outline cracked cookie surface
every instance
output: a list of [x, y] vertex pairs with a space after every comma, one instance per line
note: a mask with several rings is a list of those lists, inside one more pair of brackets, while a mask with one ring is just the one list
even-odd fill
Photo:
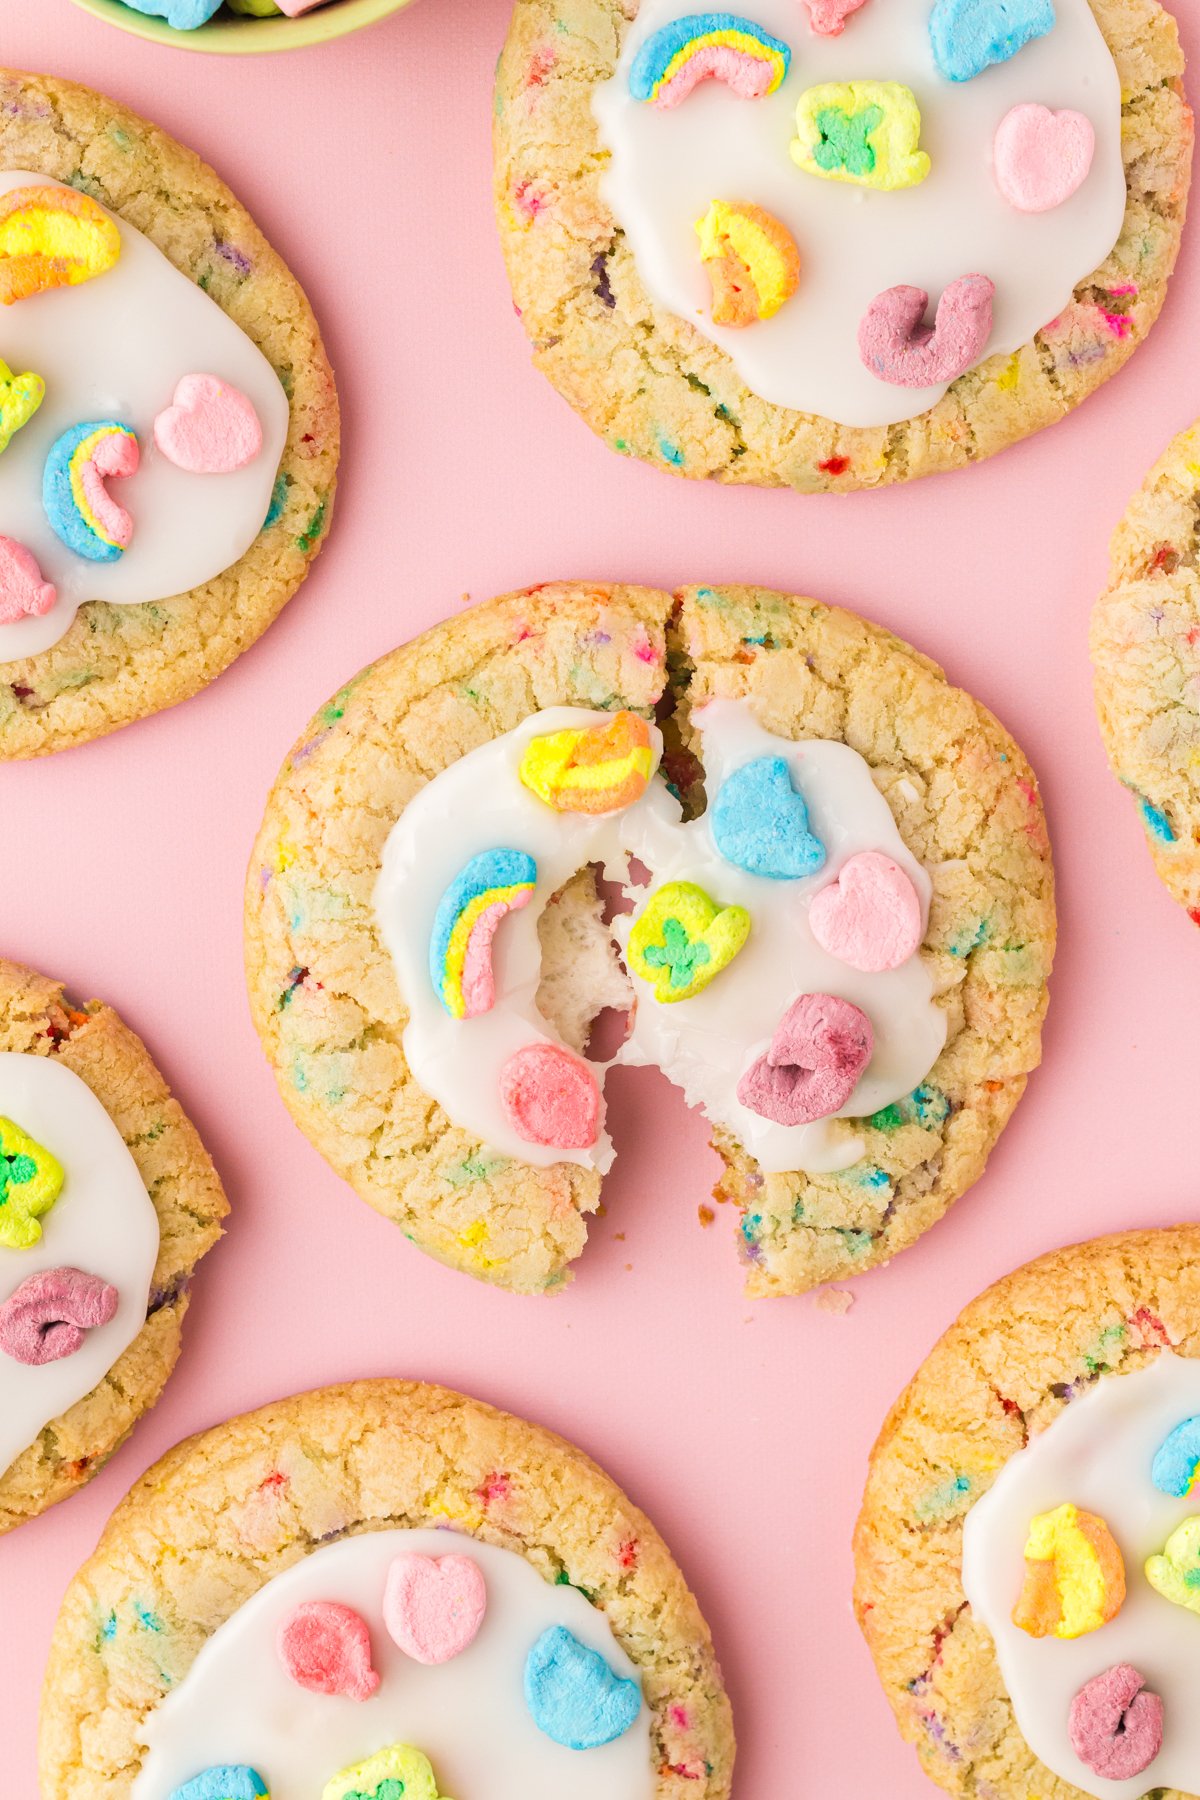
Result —
[[87, 602], [59, 643], [37, 655], [0, 663], [0, 759], [31, 757], [87, 741], [195, 694], [257, 640], [297, 589], [323, 540], [332, 509], [340, 436], [337, 396], [316, 322], [299, 284], [228, 189], [197, 156], [127, 109], [94, 91], [49, 77], [3, 70], [0, 74], [0, 166], [39, 172], [92, 196], [147, 236], [174, 266], [203, 288], [267, 357], [289, 395], [290, 427], [267, 525], [246, 554], [224, 573], [188, 593], [133, 607]]
[[191, 1277], [198, 1261], [219, 1237], [228, 1205], [211, 1160], [140, 1039], [104, 1003], [92, 1000], [79, 1009], [66, 999], [63, 985], [14, 963], [0, 960], [0, 1051], [53, 1058], [88, 1085], [118, 1129], [144, 1183], [159, 1221], [159, 1249], [144, 1328], [96, 1388], [41, 1431], [37, 1439], [0, 1475], [0, 1533], [13, 1528], [83, 1486], [121, 1445], [143, 1413], [155, 1404], [178, 1357]]
[[1156, 870], [1174, 898], [1200, 923], [1200, 542], [1200, 424], [1178, 437], [1149, 475], [1113, 539], [1109, 585], [1094, 608], [1090, 633], [1096, 700], [1101, 730], [1114, 773], [1135, 796]]
[[[718, 1197], [736, 1202], [749, 1293], [790, 1294], [873, 1267], [916, 1240], [977, 1177], [1038, 1060], [1055, 928], [1051, 862], [1037, 785], [1021, 753], [994, 719], [929, 661], [880, 628], [814, 601], [748, 588], [651, 589], [574, 583], [544, 586], [475, 607], [365, 669], [320, 712], [288, 760], [269, 801], [247, 879], [247, 975], [255, 1021], [291, 1115], [339, 1174], [428, 1254], [495, 1284], [529, 1293], [560, 1287], [584, 1246], [587, 1216], [600, 1202], [599, 1176], [569, 1161], [538, 1168], [497, 1153], [451, 1120], [414, 1082], [401, 1045], [408, 1016], [371, 902], [384, 842], [407, 803], [441, 770], [541, 709], [562, 704], [661, 716], [668, 776], [693, 811], [704, 804], [689, 710], [714, 697], [747, 700], [764, 728], [788, 739], [838, 739], [863, 756], [907, 846], [926, 867], [935, 890], [923, 949], [947, 1023], [946, 1045], [925, 1081], [901, 1103], [842, 1128], [863, 1138], [864, 1157], [839, 1175], [765, 1174], [738, 1144], [719, 1131], [713, 1140], [726, 1165]], [[622, 1004], [622, 978], [581, 925], [559, 934], [594, 970], [593, 1011]], [[580, 1045], [587, 1021], [559, 995], [543, 937], [543, 1002]]]
[[1124, 364], [1156, 320], [1177, 254], [1190, 179], [1193, 126], [1182, 88], [1183, 61], [1174, 20], [1153, 0], [1089, 0], [1120, 73], [1128, 201], [1121, 237], [1101, 267], [1079, 285], [1068, 308], [1013, 356], [993, 356], [955, 381], [938, 405], [906, 423], [872, 429], [851, 428], [760, 400], [742, 381], [729, 357], [690, 325], [651, 300], [600, 188], [607, 154], [591, 106], [592, 92], [614, 72], [639, 0], [518, 0], [498, 73], [494, 132], [496, 204], [502, 244], [519, 314], [534, 347], [534, 361], [609, 446], [681, 475], [812, 491], [871, 488], [971, 464], [1060, 419]]
[[728, 1800], [734, 1751], [730, 1712], [709, 1632], [682, 1575], [651, 1523], [583, 1453], [548, 1432], [446, 1389], [378, 1379], [285, 1400], [199, 1436], [173, 1450], [134, 1487], [66, 1596], [51, 1650], [41, 1721], [40, 1771], [42, 1800], [118, 1800], [129, 1793], [143, 1760], [139, 1729], [158, 1703], [182, 1681], [209, 1636], [268, 1581], [320, 1546], [368, 1531], [443, 1526], [524, 1557], [547, 1582], [573, 1583], [599, 1609], [638, 1671], [649, 1708], [659, 1800]]
[[[875, 1448], [855, 1539], [856, 1611], [903, 1736], [914, 1745], [927, 1774], [949, 1793], [978, 1800], [1084, 1800], [1078, 1788], [1053, 1774], [1033, 1754], [1016, 1726], [991, 1637], [975, 1620], [962, 1588], [963, 1522], [972, 1505], [989, 1489], [1006, 1462], [1104, 1374], [1133, 1372], [1170, 1347], [1180, 1356], [1200, 1357], [1200, 1227], [1121, 1234], [1053, 1253], [1011, 1274], [971, 1304], [943, 1337], [890, 1413]], [[1155, 1788], [1159, 1800], [1190, 1800], [1173, 1789]]]

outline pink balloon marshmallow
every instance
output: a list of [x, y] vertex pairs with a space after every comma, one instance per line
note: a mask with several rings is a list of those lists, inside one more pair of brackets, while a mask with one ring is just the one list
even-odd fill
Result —
[[404, 1653], [422, 1665], [440, 1665], [457, 1657], [474, 1641], [487, 1610], [487, 1588], [482, 1572], [474, 1560], [457, 1554], [436, 1558], [407, 1553], [394, 1559], [388, 1572], [383, 1603], [384, 1621], [393, 1640]]
[[825, 36], [838, 36], [844, 29], [846, 18], [865, 4], [865, 0], [802, 0], [809, 10], [811, 29], [815, 34]]
[[318, 6], [325, 4], [327, 0], [276, 0], [282, 13], [290, 17], [297, 17], [314, 9]]
[[15, 540], [0, 535], [0, 625], [14, 623], [25, 617], [43, 615], [50, 611], [57, 598], [56, 587], [45, 581], [36, 559], [31, 552]]
[[0, 1351], [24, 1365], [39, 1366], [73, 1355], [82, 1348], [87, 1332], [111, 1322], [119, 1305], [119, 1290], [95, 1276], [69, 1266], [30, 1275], [0, 1307]]
[[937, 305], [935, 324], [931, 328], [923, 323], [930, 296], [922, 289], [903, 285], [884, 291], [872, 301], [860, 325], [858, 339], [861, 358], [867, 368], [889, 384], [919, 389], [954, 380], [980, 359], [991, 334], [994, 284], [987, 276], [971, 274], [950, 283]]
[[586, 1149], [595, 1143], [599, 1128], [600, 1094], [596, 1079], [588, 1065], [559, 1045], [538, 1043], [522, 1047], [507, 1059], [500, 1072], [500, 1096], [508, 1121], [525, 1142], [561, 1149]]
[[993, 147], [993, 170], [1000, 193], [1015, 209], [1028, 213], [1047, 212], [1066, 202], [1082, 185], [1091, 169], [1095, 151], [1095, 130], [1090, 120], [1079, 112], [1067, 110], [1055, 112], [1040, 104], [1028, 103], [1011, 108], [996, 130]]
[[250, 400], [235, 387], [210, 374], [188, 374], [177, 383], [172, 405], [156, 416], [153, 435], [160, 453], [176, 466], [191, 474], [229, 474], [249, 464], [260, 453], [263, 441], [261, 424]]
[[280, 1627], [277, 1642], [279, 1656], [292, 1680], [305, 1690], [331, 1696], [345, 1696], [362, 1702], [370, 1698], [380, 1687], [380, 1677], [373, 1666], [368, 1625], [356, 1611], [345, 1605], [321, 1601], [302, 1604]]
[[846, 862], [835, 881], [821, 889], [810, 903], [809, 924], [818, 945], [834, 958], [861, 972], [877, 973], [898, 967], [909, 959], [921, 942], [923, 927], [921, 902], [910, 878], [890, 857], [874, 851], [857, 854]]
[[1071, 1744], [1081, 1761], [1099, 1777], [1118, 1782], [1138, 1777], [1156, 1759], [1163, 1741], [1164, 1707], [1161, 1697], [1146, 1690], [1144, 1678], [1131, 1665], [1119, 1664], [1094, 1677], [1076, 1695], [1070, 1707], [1068, 1728]]
[[774, 1123], [790, 1127], [807, 1124], [837, 1113], [849, 1100], [872, 1055], [874, 1043], [871, 1022], [861, 1010], [846, 1000], [826, 994], [805, 994], [790, 1005], [774, 1035], [769, 1050], [748, 1068], [738, 1084], [737, 1097], [743, 1106]]

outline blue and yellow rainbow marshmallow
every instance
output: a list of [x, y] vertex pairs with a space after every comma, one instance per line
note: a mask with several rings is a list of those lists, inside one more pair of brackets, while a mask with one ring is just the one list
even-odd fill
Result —
[[495, 997], [491, 950], [493, 937], [504, 916], [527, 905], [536, 887], [537, 864], [526, 852], [502, 848], [481, 853], [469, 861], [444, 893], [436, 911], [431, 938], [429, 966], [433, 986], [447, 1012], [456, 1019], [474, 1017], [491, 1010]]
[[1152, 1482], [1159, 1491], [1176, 1498], [1186, 1498], [1195, 1493], [1200, 1475], [1200, 1416], [1192, 1416], [1171, 1431], [1156, 1453], [1152, 1465]]
[[132, 540], [133, 523], [129, 515], [107, 491], [105, 480], [134, 475], [139, 465], [139, 445], [132, 428], [114, 420], [80, 423], [61, 435], [51, 448], [43, 475], [43, 507], [52, 529], [69, 550], [89, 561], [116, 562]]
[[630, 90], [634, 98], [667, 110], [681, 103], [699, 83], [711, 77], [721, 80], [742, 98], [756, 99], [776, 92], [788, 74], [791, 49], [751, 20], [729, 13], [706, 13], [678, 18], [654, 33], [639, 49], [630, 72]]

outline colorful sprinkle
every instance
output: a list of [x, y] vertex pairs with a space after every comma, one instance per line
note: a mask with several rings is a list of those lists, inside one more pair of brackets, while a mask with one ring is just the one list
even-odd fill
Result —
[[786, 1127], [803, 1125], [838, 1113], [849, 1101], [874, 1049], [873, 1027], [864, 1012], [846, 1000], [827, 994], [806, 994], [795, 1000], [785, 1013], [766, 1053], [750, 1064], [737, 1085], [738, 1102], [759, 1116]]
[[782, 757], [763, 756], [739, 767], [722, 783], [712, 810], [712, 835], [719, 853], [728, 862], [748, 872], [773, 880], [796, 880], [812, 875], [824, 866], [826, 853], [822, 842], [810, 831], [806, 803], [793, 784], [789, 763]]
[[884, 291], [871, 303], [859, 327], [858, 341], [862, 363], [882, 380], [906, 388], [923, 388], [954, 380], [981, 359], [991, 333], [994, 284], [987, 276], [972, 274], [948, 284], [939, 301], [933, 327], [923, 323], [930, 296], [922, 289], [903, 285]]
[[351, 1608], [337, 1603], [317, 1601], [303, 1604], [280, 1626], [277, 1643], [280, 1659], [292, 1680], [307, 1691], [330, 1696], [344, 1696], [361, 1702], [369, 1699], [380, 1687], [380, 1676], [373, 1667], [369, 1628], [361, 1616]]
[[556, 811], [597, 815], [620, 811], [643, 797], [654, 764], [647, 722], [629, 711], [620, 711], [608, 722], [580, 729], [570, 729], [532, 738], [523, 752], [518, 773], [523, 785]]
[[37, 1273], [26, 1279], [0, 1308], [0, 1351], [26, 1366], [41, 1366], [70, 1356], [82, 1348], [87, 1332], [110, 1323], [120, 1302], [117, 1289], [93, 1275], [67, 1267]]
[[116, 562], [130, 543], [134, 526], [129, 514], [106, 492], [105, 479], [133, 476], [139, 465], [138, 437], [129, 426], [108, 420], [79, 424], [60, 436], [50, 450], [43, 477], [43, 506], [53, 531], [70, 550], [89, 561]]
[[715, 324], [741, 328], [772, 317], [797, 290], [800, 276], [800, 252], [789, 231], [778, 219], [760, 207], [748, 203], [714, 200], [696, 225], [701, 255], [712, 287], [711, 316]]
[[481, 1568], [472, 1558], [456, 1555], [434, 1558], [413, 1554], [398, 1555], [389, 1568], [383, 1603], [384, 1621], [394, 1642], [407, 1655], [423, 1665], [442, 1665], [465, 1651], [479, 1633], [487, 1608], [487, 1587]]
[[65, 1178], [63, 1168], [52, 1154], [8, 1118], [0, 1117], [0, 1247], [11, 1249], [28, 1249], [40, 1242], [42, 1230], [38, 1220], [52, 1208], [60, 1196]]
[[526, 1704], [537, 1728], [552, 1741], [575, 1751], [590, 1750], [617, 1740], [631, 1728], [641, 1711], [641, 1692], [636, 1682], [618, 1677], [600, 1654], [584, 1645], [567, 1629], [558, 1625], [544, 1632], [528, 1655], [523, 1679]]
[[687, 882], [671, 882], [656, 890], [632, 927], [628, 942], [629, 966], [640, 978], [653, 985], [656, 1000], [665, 1004], [696, 997], [738, 955], [749, 935], [752, 919], [742, 906], [719, 907], [701, 887]]
[[825, 83], [807, 90], [796, 105], [797, 136], [791, 144], [791, 157], [800, 168], [812, 175], [888, 191], [910, 187], [925, 181], [932, 167], [928, 155], [919, 149], [921, 114], [913, 91], [899, 83], [867, 80], [844, 83]]
[[1074, 1639], [1098, 1629], [1117, 1616], [1124, 1602], [1126, 1589], [1123, 1556], [1105, 1521], [1068, 1503], [1032, 1519], [1025, 1549], [1026, 1572], [1022, 1594], [1013, 1614], [1013, 1622], [1030, 1636]]
[[429, 966], [433, 985], [447, 1012], [456, 1019], [478, 1016], [490, 1010], [495, 999], [492, 947], [494, 935], [505, 916], [526, 906], [536, 889], [537, 863], [525, 852], [499, 848], [473, 857], [445, 892], [436, 911], [431, 938]]
[[79, 284], [107, 272], [120, 256], [120, 236], [117, 226], [94, 200], [72, 189], [36, 186], [13, 189], [0, 196], [0, 302], [7, 305], [53, 288]]
[[717, 78], [743, 99], [757, 99], [776, 92], [787, 75], [791, 57], [790, 48], [749, 19], [728, 13], [711, 13], [681, 17], [662, 27], [639, 48], [630, 73], [630, 90], [634, 98], [666, 109], [680, 104], [704, 79]]

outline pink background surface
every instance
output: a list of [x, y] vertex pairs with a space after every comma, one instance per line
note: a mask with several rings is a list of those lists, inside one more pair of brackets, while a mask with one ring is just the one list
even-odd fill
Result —
[[[560, 1430], [590, 1451], [650, 1513], [675, 1550], [711, 1621], [737, 1710], [740, 1796], [877, 1795], [916, 1800], [935, 1792], [896, 1733], [850, 1613], [850, 1539], [869, 1451], [889, 1404], [956, 1311], [991, 1280], [1043, 1250], [1106, 1230], [1194, 1219], [1200, 941], [1154, 880], [1133, 804], [1108, 774], [1092, 714], [1085, 633], [1112, 526], [1166, 440], [1200, 412], [1194, 321], [1200, 301], [1200, 231], [1188, 243], [1162, 323], [1125, 372], [1065, 423], [977, 470], [871, 496], [815, 498], [686, 484], [610, 454], [531, 369], [496, 249], [489, 193], [490, 83], [510, 0], [427, 0], [361, 37], [281, 57], [218, 60], [138, 43], [59, 0], [2, 0], [4, 60], [88, 82], [144, 112], [214, 162], [302, 278], [321, 318], [344, 398], [346, 456], [334, 530], [313, 575], [268, 637], [198, 700], [80, 751], [0, 771], [5, 866], [1, 949], [112, 1003], [145, 1037], [216, 1156], [234, 1206], [228, 1235], [197, 1281], [182, 1362], [161, 1405], [91, 1488], [0, 1543], [0, 1795], [35, 1800], [35, 1716], [45, 1650], [62, 1590], [132, 1480], [176, 1439], [288, 1391], [385, 1371], [452, 1384]], [[558, 1301], [507, 1297], [428, 1262], [336, 1180], [287, 1118], [248, 1020], [239, 959], [242, 872], [268, 787], [293, 737], [346, 675], [471, 599], [557, 576], [769, 584], [852, 606], [906, 636], [995, 709], [1027, 749], [1043, 782], [1061, 882], [1061, 936], [1044, 1063], [978, 1187], [914, 1251], [854, 1284], [854, 1309], [833, 1317], [809, 1298], [751, 1304], [742, 1297], [729, 1212], [704, 1231], [697, 1218], [717, 1169], [701, 1122], [656, 1074], [621, 1072], [613, 1084], [619, 1162], [575, 1285]], [[1184, 16], [1192, 56], [1200, 55], [1200, 22]]]

